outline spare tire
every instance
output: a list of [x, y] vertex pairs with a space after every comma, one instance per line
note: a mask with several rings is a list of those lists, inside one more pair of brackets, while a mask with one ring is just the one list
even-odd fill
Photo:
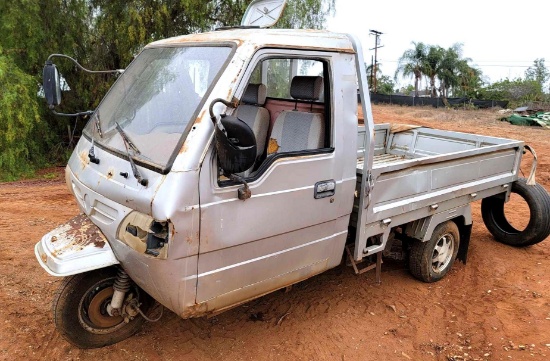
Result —
[[550, 234], [550, 196], [543, 186], [536, 184], [532, 186], [526, 184], [526, 178], [521, 178], [512, 184], [512, 193], [516, 193], [524, 199], [528, 206], [530, 211], [530, 217], [529, 222], [525, 229], [520, 231], [511, 225], [506, 218], [504, 210], [504, 197], [498, 195], [486, 198], [482, 200], [481, 209], [483, 220], [488, 230], [498, 242], [518, 247], [530, 246], [540, 242], [547, 238]]

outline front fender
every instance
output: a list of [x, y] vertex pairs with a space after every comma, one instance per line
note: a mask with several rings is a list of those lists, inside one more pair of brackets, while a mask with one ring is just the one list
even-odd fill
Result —
[[35, 246], [35, 254], [40, 265], [50, 274], [54, 276], [68, 276], [114, 265], [119, 263], [114, 254], [107, 240], [99, 228], [92, 223], [85, 214], [80, 214], [69, 221], [46, 234], [42, 238]]

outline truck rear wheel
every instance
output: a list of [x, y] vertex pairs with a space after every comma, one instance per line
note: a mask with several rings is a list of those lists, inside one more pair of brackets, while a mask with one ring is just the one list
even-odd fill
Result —
[[460, 237], [457, 225], [452, 221], [448, 221], [438, 225], [434, 230], [430, 239], [426, 242], [417, 241], [412, 244], [409, 257], [409, 265], [410, 271], [414, 277], [425, 282], [434, 282], [443, 278], [451, 268], [456, 258], [460, 243]]
[[481, 209], [483, 220], [488, 230], [498, 242], [513, 246], [520, 247], [533, 245], [542, 241], [550, 235], [550, 197], [544, 188], [538, 184], [531, 186], [526, 184], [525, 178], [521, 178], [512, 184], [512, 192], [517, 194], [523, 198], [528, 205], [530, 213], [528, 225], [521, 231], [512, 226], [506, 218], [504, 206], [505, 203], [503, 198], [498, 196], [489, 197], [482, 200]]
[[[116, 343], [129, 337], [139, 330], [145, 320], [139, 314], [127, 323], [122, 316], [110, 316], [107, 310], [107, 306], [110, 302], [113, 294], [113, 286], [117, 273], [117, 268], [111, 267], [66, 277], [56, 292], [53, 302], [53, 317], [57, 329], [68, 342], [80, 348], [97, 348]], [[154, 303], [153, 299], [136, 285], [132, 284], [126, 298], [132, 297], [137, 299], [141, 305], [140, 309], [146, 314]]]

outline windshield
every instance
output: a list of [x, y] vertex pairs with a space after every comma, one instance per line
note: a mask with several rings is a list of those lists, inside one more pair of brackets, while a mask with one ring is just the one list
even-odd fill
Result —
[[157, 165], [161, 168], [166, 168], [171, 157], [193, 115], [232, 51], [231, 47], [221, 47], [210, 46], [202, 47], [154, 48], [144, 50], [132, 63], [113, 86], [99, 106], [84, 130], [85, 134], [93, 138], [96, 143], [126, 155], [125, 143], [116, 128], [117, 122], [139, 150], [134, 159]]

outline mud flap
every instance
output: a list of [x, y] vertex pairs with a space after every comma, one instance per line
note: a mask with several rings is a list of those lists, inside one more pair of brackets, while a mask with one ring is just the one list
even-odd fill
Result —
[[472, 229], [473, 224], [468, 224], [470, 225], [459, 225], [460, 237], [460, 242], [459, 249], [457, 255], [457, 259], [461, 261], [466, 265], [467, 257]]
[[86, 215], [80, 214], [64, 224], [60, 226], [43, 236], [41, 240], [35, 245], [35, 254], [40, 265], [50, 274], [54, 276], [68, 276], [110, 266], [119, 263], [114, 254], [107, 240], [98, 227], [92, 223]]

